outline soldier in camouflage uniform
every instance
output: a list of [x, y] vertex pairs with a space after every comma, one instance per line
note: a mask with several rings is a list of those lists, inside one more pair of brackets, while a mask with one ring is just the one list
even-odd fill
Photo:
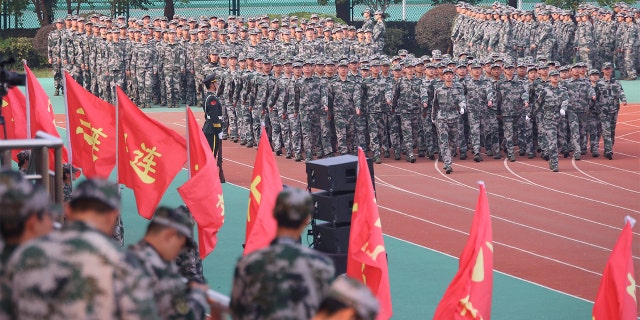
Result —
[[[337, 140], [337, 150], [342, 156], [350, 152], [357, 152], [356, 140], [355, 119], [356, 116], [362, 116], [361, 103], [361, 89], [359, 84], [354, 81], [349, 80], [347, 76], [348, 68], [346, 60], [342, 60], [338, 66], [338, 77], [335, 81], [328, 83], [327, 92], [327, 102], [332, 104], [335, 117], [335, 132]], [[328, 113], [328, 104], [324, 104], [324, 108]]]
[[559, 72], [554, 70], [549, 73], [549, 84], [543, 87], [537, 98], [533, 112], [532, 114], [541, 113], [543, 131], [538, 133], [546, 136], [546, 153], [549, 158], [550, 169], [554, 172], [558, 172], [558, 127], [560, 117], [564, 117], [569, 104], [568, 99], [568, 94], [566, 88], [559, 86]]
[[167, 104], [169, 108], [175, 108], [178, 106], [180, 90], [182, 90], [180, 80], [185, 71], [185, 53], [181, 45], [176, 42], [176, 30], [169, 30], [169, 39], [164, 49], [165, 51], [161, 53], [164, 82], [165, 83]]
[[[406, 152], [406, 161], [413, 163], [417, 162], [413, 151], [415, 140], [420, 150], [426, 150], [426, 144], [424, 140], [423, 128], [420, 116], [421, 116], [423, 109], [420, 92], [422, 80], [415, 77], [415, 64], [420, 63], [417, 61], [405, 61], [404, 77], [400, 78], [386, 95], [387, 103], [394, 105], [396, 111], [400, 116], [400, 120], [403, 142], [404, 152]], [[398, 150], [396, 150], [396, 155], [398, 154]]]
[[234, 319], [310, 319], [317, 311], [321, 301], [327, 294], [334, 275], [334, 267], [332, 261], [321, 253], [299, 244], [299, 236], [308, 224], [313, 207], [313, 202], [309, 193], [299, 189], [288, 188], [278, 195], [273, 213], [278, 225], [276, 237], [268, 247], [250, 253], [241, 258], [236, 266], [231, 297], [231, 308]]
[[[603, 66], [603, 76], [601, 80], [597, 82], [595, 90], [597, 94], [595, 113], [599, 114], [600, 124], [600, 130], [602, 135], [604, 147], [604, 153], [605, 157], [611, 160], [613, 157], [613, 153], [612, 149], [614, 144], [615, 130], [618, 112], [620, 107], [620, 102], [624, 107], [628, 104], [621, 84], [613, 77], [613, 69], [611, 64], [605, 63]], [[597, 154], [599, 140], [595, 139], [595, 144], [592, 136], [591, 141], [591, 151], [594, 158]]]
[[593, 103], [596, 97], [595, 91], [592, 87], [588, 79], [580, 77], [579, 68], [571, 68], [573, 78], [566, 83], [570, 102], [567, 112], [567, 116], [571, 141], [573, 147], [575, 160], [580, 160], [581, 154], [586, 154], [587, 148], [587, 126], [589, 106]]
[[385, 96], [385, 92], [389, 90], [387, 79], [380, 75], [380, 60], [373, 60], [371, 66], [371, 76], [363, 79], [362, 84], [362, 103], [361, 110], [367, 118], [370, 146], [373, 156], [374, 163], [381, 163], [381, 155], [388, 157], [390, 156], [389, 152], [388, 125], [389, 107], [386, 103]]
[[11, 258], [7, 266], [7, 274], [13, 289], [13, 302], [16, 318], [23, 319], [157, 319], [158, 315], [150, 285], [150, 278], [143, 273], [138, 263], [127, 254], [115, 247], [109, 236], [120, 213], [120, 198], [116, 184], [101, 179], [88, 179], [77, 185], [73, 198], [68, 205], [68, 223], [61, 229], [18, 248]]
[[591, 22], [588, 14], [583, 13], [578, 15], [577, 13], [578, 23], [574, 38], [574, 47], [576, 51], [577, 60], [586, 63], [589, 67], [593, 66], [592, 59], [592, 54], [591, 50], [594, 49], [595, 42], [593, 30], [593, 26]]
[[376, 22], [372, 30], [372, 41], [376, 48], [376, 53], [382, 53], [384, 46], [386, 31], [384, 20], [384, 14], [381, 10], [377, 10], [374, 14], [374, 18]]
[[295, 98], [296, 105], [294, 108], [299, 111], [302, 134], [303, 145], [306, 155], [305, 159], [309, 161], [313, 160], [314, 154], [314, 149], [323, 150], [326, 145], [330, 145], [330, 137], [321, 137], [320, 117], [327, 117], [327, 110], [323, 107], [328, 106], [328, 102], [325, 88], [320, 85], [321, 80], [313, 75], [313, 69], [311, 61], [305, 61], [303, 65], [303, 77], [296, 81]]
[[514, 139], [519, 128], [517, 126], [518, 120], [523, 113], [525, 108], [528, 108], [528, 93], [522, 83], [514, 79], [514, 66], [510, 64], [506, 64], [504, 69], [505, 79], [497, 83], [496, 88], [496, 102], [498, 106], [503, 123], [505, 144], [509, 161], [515, 162], [514, 143]]
[[194, 282], [184, 278], [180, 273], [175, 261], [179, 254], [187, 248], [196, 248], [193, 236], [194, 221], [188, 212], [179, 208], [173, 209], [165, 207], [159, 207], [155, 211], [143, 239], [128, 249], [137, 258], [147, 276], [151, 279], [151, 288], [159, 313], [163, 319], [205, 319], [205, 313], [207, 305], [205, 293], [208, 288], [201, 282]]
[[471, 144], [475, 162], [483, 161], [480, 154], [481, 142], [486, 126], [487, 107], [491, 107], [495, 98], [495, 92], [493, 86], [485, 79], [481, 78], [482, 68], [480, 64], [474, 63], [471, 67], [471, 77], [467, 79], [463, 83], [466, 94], [468, 119], [469, 123], [469, 139]]
[[22, 172], [12, 171], [1, 171], [0, 176], [0, 205], [3, 209], [0, 213], [0, 231], [1, 239], [0, 244], [4, 244], [0, 252], [0, 319], [12, 319], [17, 318], [13, 310], [11, 287], [10, 280], [5, 273], [5, 268], [10, 258], [19, 245], [38, 237], [48, 234], [53, 229], [55, 218], [46, 191], [24, 178]]
[[431, 117], [438, 129], [439, 146], [442, 159], [444, 163], [444, 170], [449, 175], [453, 170], [451, 166], [452, 160], [452, 155], [455, 151], [458, 140], [458, 126], [460, 114], [464, 114], [466, 107], [466, 100], [464, 94], [464, 89], [461, 84], [453, 81], [454, 71], [448, 68], [443, 71], [443, 83], [434, 89], [434, 96]]
[[54, 95], [58, 96], [62, 87], [62, 71], [61, 48], [61, 37], [63, 32], [64, 32], [62, 19], [57, 19], [55, 22], [55, 29], [49, 33], [47, 40], [47, 49], [48, 62], [52, 65], [54, 76], [54, 85], [55, 91]]
[[109, 43], [109, 54], [108, 67], [110, 79], [110, 95], [111, 99], [109, 101], [113, 104], [115, 104], [116, 94], [116, 86], [120, 86], [123, 90], [127, 90], [124, 86], [125, 82], [126, 58], [127, 53], [125, 50], [125, 43], [121, 42], [117, 31], [113, 29], [112, 34], [112, 42]]

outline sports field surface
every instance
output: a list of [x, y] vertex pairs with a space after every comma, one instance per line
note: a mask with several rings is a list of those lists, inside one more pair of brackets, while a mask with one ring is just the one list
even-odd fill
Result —
[[[627, 214], [640, 219], [640, 82], [623, 82], [630, 104], [620, 110], [613, 160], [585, 155], [581, 161], [560, 158], [558, 174], [549, 171], [547, 163], [540, 158], [517, 157], [517, 161], [495, 160], [485, 156], [483, 162], [453, 160], [454, 173], [446, 176], [440, 162], [420, 157], [415, 164], [383, 158], [383, 163], [374, 167], [377, 197], [388, 256], [391, 287], [395, 319], [431, 318], [440, 298], [457, 270], [457, 257], [466, 243], [478, 194], [477, 181], [482, 180], [486, 183], [493, 225], [494, 261], [493, 319], [590, 319], [592, 306], [608, 256], [623, 227], [623, 219]], [[235, 262], [241, 256], [248, 197], [248, 190], [257, 149], [224, 141], [224, 167], [227, 183], [223, 185], [225, 202], [225, 224], [220, 232], [217, 249], [204, 260], [206, 278], [212, 288], [226, 294], [230, 292]], [[141, 239], [147, 222], [137, 214], [132, 191], [123, 187], [125, 238], [128, 244]], [[307, 188], [305, 164], [276, 156], [283, 183], [294, 187]], [[152, 108], [145, 112], [186, 136], [184, 109]], [[163, 205], [176, 206], [182, 203], [176, 190], [188, 177], [184, 169], [176, 178], [162, 200]], [[57, 114], [56, 121], [64, 136], [64, 103], [62, 97], [50, 97]], [[633, 235], [633, 261], [638, 273], [640, 234], [636, 225]], [[52, 79], [40, 79], [44, 88], [52, 94]], [[196, 107], [196, 116], [202, 121], [202, 112]]]

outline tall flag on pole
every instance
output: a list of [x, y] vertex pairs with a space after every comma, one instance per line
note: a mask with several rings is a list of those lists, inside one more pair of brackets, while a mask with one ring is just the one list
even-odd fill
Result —
[[216, 161], [203, 133], [200, 129], [191, 109], [187, 107], [187, 121], [190, 179], [177, 189], [192, 214], [198, 225], [198, 238], [201, 260], [214, 250], [217, 242], [217, 233], [224, 222], [224, 199]]
[[246, 235], [244, 251], [244, 255], [267, 246], [274, 239], [276, 234], [277, 224], [273, 215], [273, 211], [277, 195], [282, 191], [283, 187], [278, 167], [269, 142], [264, 125], [262, 125], [262, 132], [255, 161], [250, 188], [246, 228]]
[[130, 101], [121, 88], [117, 86], [118, 116], [118, 181], [133, 190], [136, 198], [138, 211], [140, 215], [147, 219], [151, 218], [164, 193], [173, 179], [181, 169], [186, 161], [186, 140], [173, 130], [166, 127], [156, 120], [149, 117]]
[[93, 95], [77, 83], [69, 74], [65, 71], [65, 95], [68, 120], [67, 127], [74, 165], [80, 167], [87, 178], [96, 177], [108, 178], [115, 165], [116, 159], [116, 116], [115, 107]]
[[380, 218], [370, 173], [363, 150], [359, 147], [358, 156], [358, 169], [352, 214], [347, 260], [347, 275], [364, 283], [378, 299], [381, 308], [377, 319], [390, 319], [393, 313], [388, 272], [388, 265]]
[[493, 263], [492, 229], [490, 217], [490, 211], [484, 183], [480, 181], [479, 186], [480, 191], [468, 241], [459, 259], [459, 269], [443, 296], [434, 314], [434, 319], [482, 319], [489, 320], [491, 316]]
[[634, 271], [632, 252], [632, 228], [636, 221], [628, 215], [625, 219], [625, 226], [622, 231], [617, 242], [614, 247], [604, 270], [599, 288], [594, 305], [592, 315], [594, 320], [616, 319], [625, 320], [637, 320], [637, 306], [636, 285]]
[[[29, 137], [34, 138], [37, 131], [43, 131], [55, 137], [61, 138], [55, 125], [55, 114], [50, 99], [31, 70], [25, 63], [24, 67], [26, 75], [27, 107], [29, 111], [30, 127]], [[68, 152], [63, 145], [62, 155], [64, 163], [68, 162]], [[50, 149], [50, 169], [54, 170], [54, 164], [53, 149]]]

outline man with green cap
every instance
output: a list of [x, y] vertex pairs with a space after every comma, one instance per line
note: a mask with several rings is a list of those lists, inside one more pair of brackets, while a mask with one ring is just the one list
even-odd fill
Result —
[[7, 276], [13, 291], [12, 307], [17, 319], [157, 319], [158, 315], [150, 285], [150, 278], [143, 273], [137, 261], [115, 246], [111, 238], [115, 222], [120, 214], [121, 202], [117, 184], [101, 179], [88, 179], [77, 185], [72, 198], [66, 205], [65, 210], [67, 222], [61, 229], [23, 245], [17, 249], [7, 264]]
[[277, 226], [276, 237], [268, 247], [253, 252], [241, 258], [236, 266], [231, 297], [231, 308], [233, 319], [310, 319], [316, 312], [321, 301], [328, 291], [334, 275], [334, 266], [331, 259], [321, 253], [300, 244], [300, 235], [309, 223], [313, 209], [313, 201], [309, 192], [300, 189], [288, 188], [278, 194], [273, 213]]
[[156, 209], [143, 239], [129, 248], [130, 253], [137, 257], [144, 271], [151, 279], [151, 287], [159, 313], [163, 319], [204, 319], [207, 305], [206, 294], [208, 287], [198, 281], [189, 281], [182, 276], [175, 261], [178, 256], [183, 250], [196, 247], [193, 237], [193, 230], [194, 222], [189, 213], [181, 208], [172, 209], [165, 207], [160, 207]]

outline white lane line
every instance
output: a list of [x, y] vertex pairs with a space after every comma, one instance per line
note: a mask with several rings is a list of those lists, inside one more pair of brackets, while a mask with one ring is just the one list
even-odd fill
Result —
[[605, 181], [592, 176], [588, 174], [582, 170], [577, 166], [577, 161], [573, 158], [572, 157], [571, 161], [574, 168], [582, 174], [596, 182], [610, 186], [616, 188], [630, 192], [638, 194], [640, 194], [640, 191], [630, 189], [614, 184]]
[[[592, 202], [598, 203], [631, 212], [639, 215], [640, 211], [634, 209], [628, 208], [614, 204], [599, 200], [579, 195], [564, 191], [545, 186], [531, 181], [521, 176], [509, 168], [509, 166], [505, 164], [505, 166], [513, 175], [518, 177], [522, 179], [523, 181], [527, 181], [536, 186], [543, 189], [562, 194]], [[529, 164], [524, 162], [519, 162], [521, 164], [537, 168], [541, 168], [541, 167]], [[585, 179], [586, 178], [578, 177], [577, 178]], [[566, 174], [572, 176], [572, 175]]]
[[586, 160], [580, 160], [583, 162], [592, 164], [605, 167], [622, 171], [633, 174], [640, 175], [640, 171], [635, 171], [624, 169], [617, 167], [604, 164], [597, 162]]
[[[508, 219], [494, 215], [491, 215], [493, 219], [499, 220], [528, 229], [563, 239], [599, 249], [607, 252], [612, 251], [608, 248], [604, 247], [577, 239], [555, 233], [531, 226]], [[471, 208], [456, 204], [451, 202], [445, 201], [431, 197], [399, 187], [389, 183], [378, 177], [375, 178], [378, 181], [383, 183], [378, 186], [387, 187], [399, 191], [423, 198], [441, 203], [469, 211], [474, 212], [476, 208]], [[386, 208], [402, 215], [424, 222], [438, 226], [450, 230], [466, 234], [468, 234], [460, 230], [439, 224], [429, 220], [406, 213], [393, 209], [385, 207]], [[636, 259], [640, 259], [640, 258], [633, 257]], [[383, 207], [380, 204], [379, 207]]]

